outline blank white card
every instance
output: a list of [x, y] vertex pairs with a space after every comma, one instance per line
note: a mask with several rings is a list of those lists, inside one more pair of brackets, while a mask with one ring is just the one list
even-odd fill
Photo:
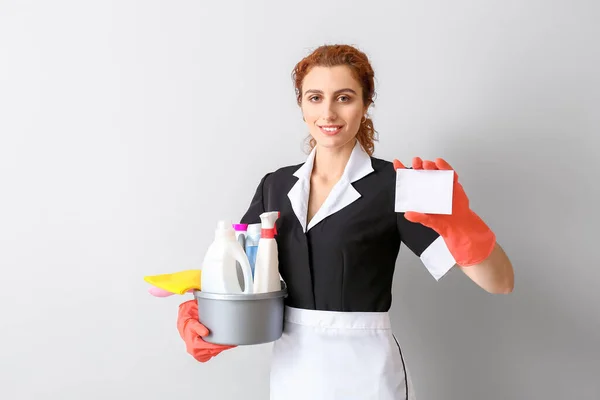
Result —
[[396, 183], [395, 206], [395, 212], [401, 212], [412, 211], [424, 213], [437, 214], [452, 214], [452, 203], [454, 170], [424, 170], [406, 169], [402, 168], [397, 170]]

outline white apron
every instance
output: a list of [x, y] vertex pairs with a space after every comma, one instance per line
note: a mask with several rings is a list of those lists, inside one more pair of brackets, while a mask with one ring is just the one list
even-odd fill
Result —
[[274, 343], [272, 361], [270, 389], [270, 400], [276, 400], [415, 400], [413, 388], [399, 347], [392, 333], [389, 313], [316, 311], [285, 307], [284, 331], [282, 337]]

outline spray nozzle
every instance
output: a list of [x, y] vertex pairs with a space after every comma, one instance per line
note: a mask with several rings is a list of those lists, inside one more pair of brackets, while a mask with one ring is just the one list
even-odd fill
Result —
[[272, 212], [265, 212], [260, 215], [261, 223], [261, 238], [273, 238], [277, 234], [275, 224], [277, 220], [280, 216], [280, 211], [274, 211]]

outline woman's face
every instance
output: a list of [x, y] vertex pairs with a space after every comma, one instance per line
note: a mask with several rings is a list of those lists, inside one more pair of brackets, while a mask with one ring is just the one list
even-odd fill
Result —
[[366, 111], [362, 98], [362, 89], [360, 84], [353, 76], [350, 69], [345, 66], [336, 66], [334, 67], [315, 67], [305, 76], [302, 87], [301, 109], [310, 134], [316, 141], [318, 146], [331, 148], [342, 147], [354, 139], [358, 131]]

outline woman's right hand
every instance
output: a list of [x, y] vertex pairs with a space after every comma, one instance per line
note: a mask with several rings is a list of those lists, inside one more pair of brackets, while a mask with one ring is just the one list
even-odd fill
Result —
[[185, 343], [187, 352], [200, 362], [206, 362], [223, 351], [236, 347], [236, 346], [221, 345], [209, 343], [201, 338], [209, 334], [208, 329], [198, 321], [198, 306], [195, 299], [182, 303], [179, 307], [177, 326], [179, 333]]

